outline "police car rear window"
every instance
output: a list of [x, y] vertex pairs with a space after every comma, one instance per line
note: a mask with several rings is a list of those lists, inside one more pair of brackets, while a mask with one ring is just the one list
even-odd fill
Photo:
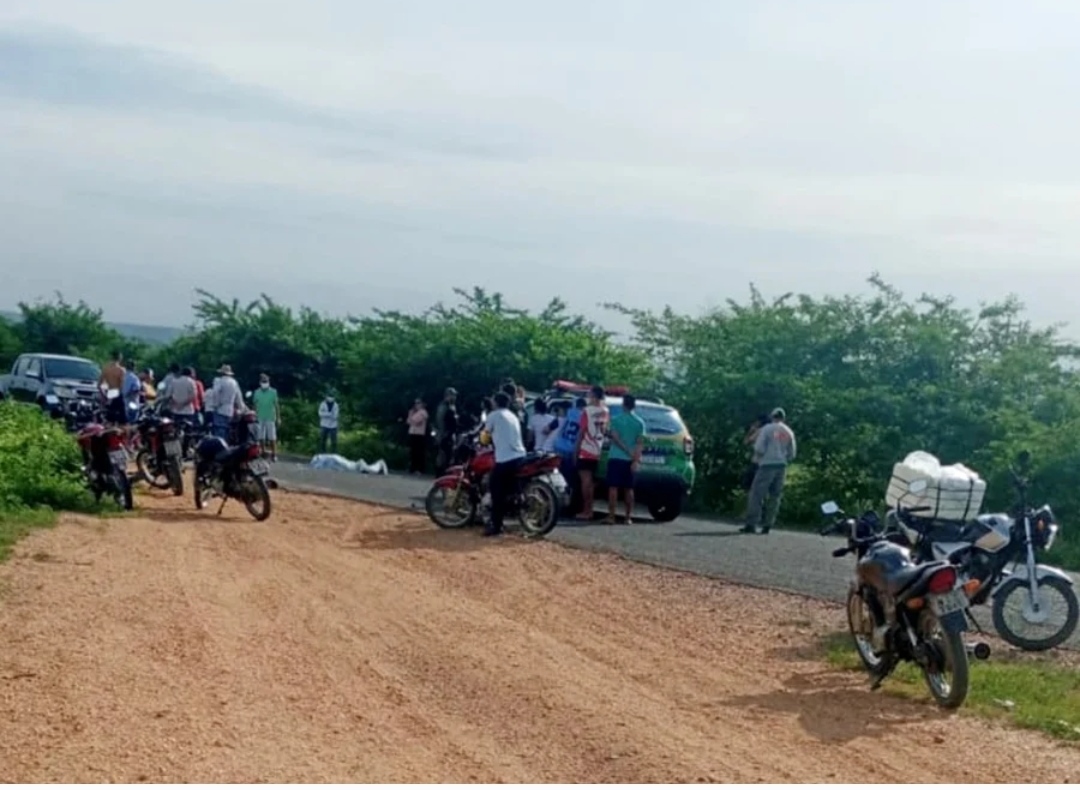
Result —
[[[684, 431], [685, 427], [677, 411], [668, 407], [639, 404], [634, 411], [645, 422], [647, 433], [654, 435], [676, 435]], [[622, 409], [621, 405], [613, 405], [608, 408], [612, 418], [621, 413]]]

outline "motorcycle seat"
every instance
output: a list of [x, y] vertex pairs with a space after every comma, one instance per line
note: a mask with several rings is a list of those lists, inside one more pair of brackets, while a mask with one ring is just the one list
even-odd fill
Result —
[[247, 452], [247, 448], [243, 445], [235, 446], [229, 448], [214, 459], [218, 463], [224, 465], [228, 465], [246, 456]]
[[886, 584], [888, 593], [893, 596], [898, 596], [911, 587], [920, 579], [931, 574], [949, 564], [944, 562], [932, 562], [919, 565], [907, 565], [886, 576]]

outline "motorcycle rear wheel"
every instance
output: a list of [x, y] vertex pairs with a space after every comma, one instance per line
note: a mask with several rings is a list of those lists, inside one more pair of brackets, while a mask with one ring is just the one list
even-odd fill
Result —
[[521, 495], [521, 502], [518, 512], [518, 520], [524, 537], [534, 539], [545, 536], [551, 532], [557, 524], [559, 515], [559, 501], [557, 493], [549, 483], [541, 480], [531, 480], [525, 485]]
[[178, 497], [183, 495], [184, 491], [184, 484], [179, 459], [170, 458], [167, 462], [166, 475], [168, 482], [168, 487], [171, 488], [173, 494]]
[[194, 502], [196, 509], [203, 510], [209, 502], [212, 497], [212, 489], [200, 476], [196, 475], [194, 479], [193, 487], [194, 495]]
[[476, 507], [465, 489], [454, 489], [437, 486], [432, 486], [425, 498], [425, 510], [430, 519], [439, 527], [445, 529], [459, 529], [469, 526], [474, 522], [476, 515]]
[[263, 478], [245, 470], [238, 477], [236, 483], [238, 491], [246, 509], [256, 521], [261, 522], [269, 518], [272, 509], [269, 491]]
[[112, 493], [114, 500], [118, 506], [124, 510], [129, 511], [133, 509], [133, 496], [131, 483], [125, 471], [119, 470], [114, 473], [113, 485], [114, 489]]
[[[939, 706], [948, 709], [956, 709], [964, 703], [968, 694], [969, 686], [969, 661], [961, 633], [945, 632], [936, 616], [928, 610], [924, 610], [919, 617], [919, 636], [925, 647], [932, 651], [934, 664], [921, 666], [928, 689]], [[946, 674], [952, 676], [946, 680]]]

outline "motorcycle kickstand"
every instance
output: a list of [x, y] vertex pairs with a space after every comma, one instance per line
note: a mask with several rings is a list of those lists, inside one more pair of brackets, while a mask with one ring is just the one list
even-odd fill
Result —
[[975, 617], [973, 613], [969, 607], [966, 611], [967, 616], [975, 627], [976, 629], [976, 633], [985, 634], [986, 632]]
[[221, 503], [218, 510], [216, 515], [219, 516], [222, 514], [224, 507], [228, 500], [228, 498], [223, 496], [221, 499]]

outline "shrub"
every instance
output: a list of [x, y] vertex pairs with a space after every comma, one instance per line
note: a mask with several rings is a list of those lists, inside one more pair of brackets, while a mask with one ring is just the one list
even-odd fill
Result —
[[38, 409], [15, 403], [0, 402], [0, 511], [19, 511], [45, 507], [57, 510], [85, 509], [91, 502], [80, 473], [81, 456], [76, 444], [61, 425], [50, 419]]

